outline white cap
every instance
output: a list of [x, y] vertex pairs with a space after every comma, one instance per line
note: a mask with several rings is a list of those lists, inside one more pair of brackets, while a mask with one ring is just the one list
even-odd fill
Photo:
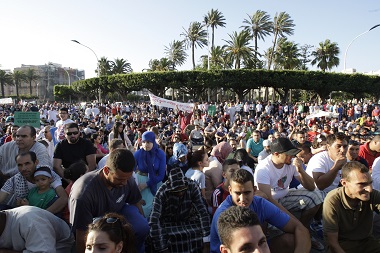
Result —
[[263, 142], [263, 146], [270, 146], [270, 141], [268, 140], [264, 140]]

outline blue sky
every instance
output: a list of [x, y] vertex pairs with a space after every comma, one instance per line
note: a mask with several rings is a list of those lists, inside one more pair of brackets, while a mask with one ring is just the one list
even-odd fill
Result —
[[[15, 0], [11, 1], [2, 1], [0, 20], [1, 33], [0, 42], [0, 69], [12, 69], [22, 64], [41, 65], [50, 62], [59, 63], [66, 67], [84, 69], [87, 77], [95, 77], [96, 59], [91, 51], [70, 41], [75, 39], [93, 49], [99, 57], [105, 56], [109, 59], [124, 58], [130, 63], [135, 72], [139, 72], [148, 67], [149, 60], [165, 57], [164, 50], [172, 41], [184, 39], [180, 34], [194, 21], [202, 21], [205, 14], [213, 8], [222, 12], [226, 20], [226, 27], [217, 28], [215, 34], [215, 44], [222, 46], [234, 31], [240, 31], [244, 19], [259, 9], [268, 12], [272, 19], [276, 12], [287, 11], [296, 24], [294, 35], [288, 39], [301, 45], [308, 44], [316, 46], [327, 38], [337, 43], [341, 50], [339, 67], [332, 69], [338, 72], [343, 69], [343, 58], [345, 50], [352, 39], [380, 22], [380, 2], [369, 0], [350, 0], [342, 1], [268, 0], [258, 1], [240, 0], [230, 1], [218, 0], [194, 1], [168, 0], [157, 1], [149, 0], [132, 1], [128, 0], [79, 0], [54, 1], [42, 0]], [[347, 56], [347, 68], [356, 68], [358, 72], [380, 71], [380, 52], [379, 47], [380, 27], [357, 39], [350, 47]], [[266, 37], [265, 41], [259, 41], [259, 51], [262, 52], [271, 46], [273, 37]], [[187, 62], [178, 70], [188, 70], [192, 68], [190, 48]], [[195, 50], [195, 58], [197, 62], [200, 56], [207, 54], [207, 48]]]

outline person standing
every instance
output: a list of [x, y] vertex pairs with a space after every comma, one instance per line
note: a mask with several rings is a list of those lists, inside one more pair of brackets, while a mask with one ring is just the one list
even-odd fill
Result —
[[74, 123], [74, 121], [69, 118], [68, 108], [60, 108], [58, 113], [60, 120], [56, 122], [56, 128], [57, 128], [55, 132], [55, 139], [58, 143], [59, 142], [65, 139], [65, 135], [64, 130], [65, 125], [70, 123]]

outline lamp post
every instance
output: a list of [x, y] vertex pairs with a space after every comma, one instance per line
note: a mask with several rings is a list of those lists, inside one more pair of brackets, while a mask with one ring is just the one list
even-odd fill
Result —
[[[97, 77], [101, 76], [100, 75], [99, 65], [99, 61], [98, 57], [95, 52], [94, 50], [87, 46], [83, 44], [76, 40], [70, 40], [73, 42], [83, 46], [87, 48], [92, 51], [96, 58], [97, 62]], [[101, 90], [99, 86], [99, 103], [101, 103]]]
[[346, 71], [346, 59], [348, 50], [352, 43], [357, 39], [363, 35], [380, 26], [380, 24], [378, 24], [372, 27], [368, 30], [360, 34], [353, 39], [349, 44], [346, 49], [344, 56], [344, 74]]
[[[210, 50], [209, 43], [210, 45], [209, 40], [209, 25], [207, 25], [207, 69], [209, 72], [210, 68]], [[209, 103], [210, 101], [210, 95], [211, 91], [209, 87], [207, 90], [208, 100]]]

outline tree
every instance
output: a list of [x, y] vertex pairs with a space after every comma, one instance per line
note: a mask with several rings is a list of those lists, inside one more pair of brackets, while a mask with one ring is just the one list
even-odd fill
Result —
[[4, 91], [5, 85], [13, 85], [13, 78], [12, 74], [5, 72], [7, 71], [1, 70], [0, 71], [0, 75], [1, 91], [3, 99], [5, 97], [5, 93]]
[[100, 69], [96, 71], [99, 71], [98, 75], [101, 76], [105, 76], [111, 74], [112, 66], [112, 61], [110, 61], [106, 58], [108, 57], [101, 57], [101, 58], [98, 63], [99, 68]]
[[317, 67], [321, 69], [324, 73], [327, 69], [331, 70], [333, 66], [338, 66], [339, 64], [339, 60], [338, 56], [340, 52], [340, 50], [336, 42], [332, 42], [328, 39], [327, 38], [324, 42], [320, 42], [318, 48], [312, 52], [312, 56], [315, 58], [310, 62], [313, 66], [317, 63]]
[[268, 69], [270, 69], [273, 61], [274, 56], [278, 37], [286, 37], [286, 35], [293, 35], [294, 31], [293, 27], [296, 25], [292, 22], [294, 22], [291, 18], [289, 14], [285, 12], [281, 12], [281, 13], [275, 15], [273, 25], [273, 31], [274, 37], [272, 49], [268, 62]]
[[29, 84], [30, 92], [31, 95], [32, 93], [32, 82], [35, 81], [39, 80], [41, 78], [35, 71], [35, 69], [31, 69], [29, 68], [25, 73], [24, 71], [25, 79]]
[[113, 74], [121, 74], [130, 73], [133, 71], [131, 67], [131, 64], [126, 61], [125, 59], [121, 58], [116, 58], [115, 60], [110, 62], [111, 72]]
[[184, 29], [184, 33], [180, 34], [184, 36], [185, 36], [185, 40], [186, 48], [191, 48], [192, 52], [192, 57], [193, 69], [195, 69], [195, 48], [199, 47], [202, 48], [207, 45], [207, 33], [203, 25], [199, 22], [191, 22], [187, 31], [183, 28]]
[[24, 72], [17, 70], [13, 72], [13, 78], [16, 88], [16, 95], [18, 99], [19, 97], [19, 87], [22, 81], [25, 81], [26, 79]]
[[169, 47], [165, 46], [165, 53], [168, 59], [172, 61], [173, 64], [173, 68], [174, 70], [176, 66], [180, 66], [184, 64], [188, 55], [187, 54], [185, 51], [185, 49], [184, 42], [182, 41], [173, 40], [173, 42], [171, 43], [169, 43]]
[[300, 58], [301, 64], [300, 69], [303, 70], [308, 70], [307, 64], [310, 62], [311, 62], [310, 56], [311, 58], [311, 54], [312, 56], [310, 49], [314, 47], [311, 45], [306, 44], [302, 46], [300, 48]]
[[220, 27], [225, 27], [226, 23], [225, 22], [224, 23], [225, 19], [222, 13], [216, 9], [217, 10], [211, 9], [204, 17], [204, 22], [208, 28], [208, 26], [210, 26], [212, 31], [211, 30], [212, 41], [211, 45], [211, 49], [214, 48], [215, 44], [214, 43], [214, 32], [215, 28]]
[[296, 43], [289, 41], [285, 39], [278, 44], [278, 48], [276, 51], [275, 57], [275, 61], [278, 66], [283, 69], [296, 69], [300, 66], [301, 62], [299, 58], [300, 56], [298, 45]]
[[245, 30], [249, 31], [252, 36], [252, 40], [254, 41], [254, 48], [255, 52], [254, 59], [254, 66], [255, 70], [258, 66], [258, 44], [257, 46], [258, 39], [265, 41], [265, 37], [269, 35], [273, 32], [273, 23], [274, 22], [270, 21], [270, 16], [264, 11], [258, 10], [251, 16], [247, 14], [249, 18], [248, 19], [244, 19], [243, 23], [248, 25], [242, 26]]
[[167, 58], [161, 58], [160, 60], [156, 59], [150, 60], [149, 64], [150, 70], [151, 71], [169, 71], [174, 70], [173, 67], [174, 65], [172, 61]]
[[244, 30], [243, 29], [240, 33], [234, 32], [231, 36], [229, 33], [230, 40], [226, 40], [224, 41], [228, 44], [224, 46], [224, 49], [227, 53], [228, 57], [235, 63], [234, 65], [235, 69], [240, 69], [241, 61], [245, 59], [249, 59], [253, 54], [254, 49], [250, 46], [249, 45], [250, 35], [248, 31]]

